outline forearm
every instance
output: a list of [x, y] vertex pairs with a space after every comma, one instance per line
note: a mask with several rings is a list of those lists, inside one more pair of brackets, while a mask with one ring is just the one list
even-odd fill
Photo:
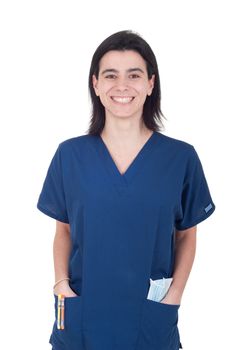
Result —
[[[71, 247], [72, 243], [70, 233], [70, 229], [69, 224], [67, 224], [57, 221], [56, 230], [53, 247], [54, 264], [55, 274], [55, 282], [65, 278], [69, 277], [69, 273], [68, 269]], [[58, 283], [53, 290], [54, 294], [58, 295], [59, 294], [63, 294], [67, 297], [72, 297], [77, 295], [71, 288], [68, 280], [63, 280]]]
[[172, 299], [180, 302], [181, 298], [189, 276], [191, 271], [195, 256], [196, 248], [196, 225], [195, 227], [182, 231], [176, 231], [175, 252], [175, 260], [173, 276], [173, 281], [171, 285], [168, 293], [168, 297]]
[[68, 277], [68, 264], [71, 246], [70, 232], [69, 231], [68, 226], [65, 226], [65, 224], [57, 224], [56, 231], [53, 244], [53, 253], [54, 263], [55, 281], [57, 281], [63, 278]]

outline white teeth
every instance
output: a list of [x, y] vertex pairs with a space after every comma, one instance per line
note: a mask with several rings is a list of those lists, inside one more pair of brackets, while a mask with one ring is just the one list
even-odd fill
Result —
[[116, 97], [110, 97], [115, 101], [121, 103], [128, 103], [132, 101], [133, 99], [133, 97], [122, 97], [124, 98]]

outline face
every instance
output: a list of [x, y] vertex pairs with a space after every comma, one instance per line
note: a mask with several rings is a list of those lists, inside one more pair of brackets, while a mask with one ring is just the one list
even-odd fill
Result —
[[149, 81], [146, 68], [146, 62], [140, 54], [132, 50], [122, 51], [110, 50], [101, 59], [99, 63], [99, 75], [97, 80], [94, 74], [92, 78], [93, 85], [96, 95], [100, 97], [101, 102], [105, 108], [106, 116], [123, 117], [142, 116], [143, 108], [144, 103], [148, 95], [151, 95], [154, 84], [155, 75], [153, 75]]

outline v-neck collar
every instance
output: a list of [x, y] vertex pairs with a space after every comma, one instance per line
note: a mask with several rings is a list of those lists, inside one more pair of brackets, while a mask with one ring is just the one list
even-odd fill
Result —
[[123, 174], [121, 174], [108, 149], [100, 134], [96, 135], [98, 147], [99, 151], [104, 164], [112, 177], [114, 184], [119, 185], [121, 189], [127, 188], [129, 184], [132, 179], [136, 174], [141, 167], [142, 163], [146, 157], [148, 155], [154, 141], [159, 133], [160, 132], [154, 131], [141, 148], [126, 170]]

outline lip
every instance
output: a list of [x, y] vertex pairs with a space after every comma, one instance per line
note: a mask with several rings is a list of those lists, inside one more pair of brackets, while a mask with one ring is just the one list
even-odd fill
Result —
[[[132, 103], [135, 97], [133, 96], [110, 96], [112, 101], [116, 104], [117, 104], [121, 106], [125, 105], [126, 106]], [[117, 101], [114, 100], [113, 97], [118, 98], [131, 98], [133, 99], [129, 102], [125, 103]]]
[[[115, 103], [122, 105], [126, 105], [132, 103], [134, 101], [135, 97], [135, 96], [110, 96], [111, 100]], [[129, 102], [125, 103], [117, 101], [114, 100], [114, 97], [117, 98], [131, 98], [133, 99]]]

